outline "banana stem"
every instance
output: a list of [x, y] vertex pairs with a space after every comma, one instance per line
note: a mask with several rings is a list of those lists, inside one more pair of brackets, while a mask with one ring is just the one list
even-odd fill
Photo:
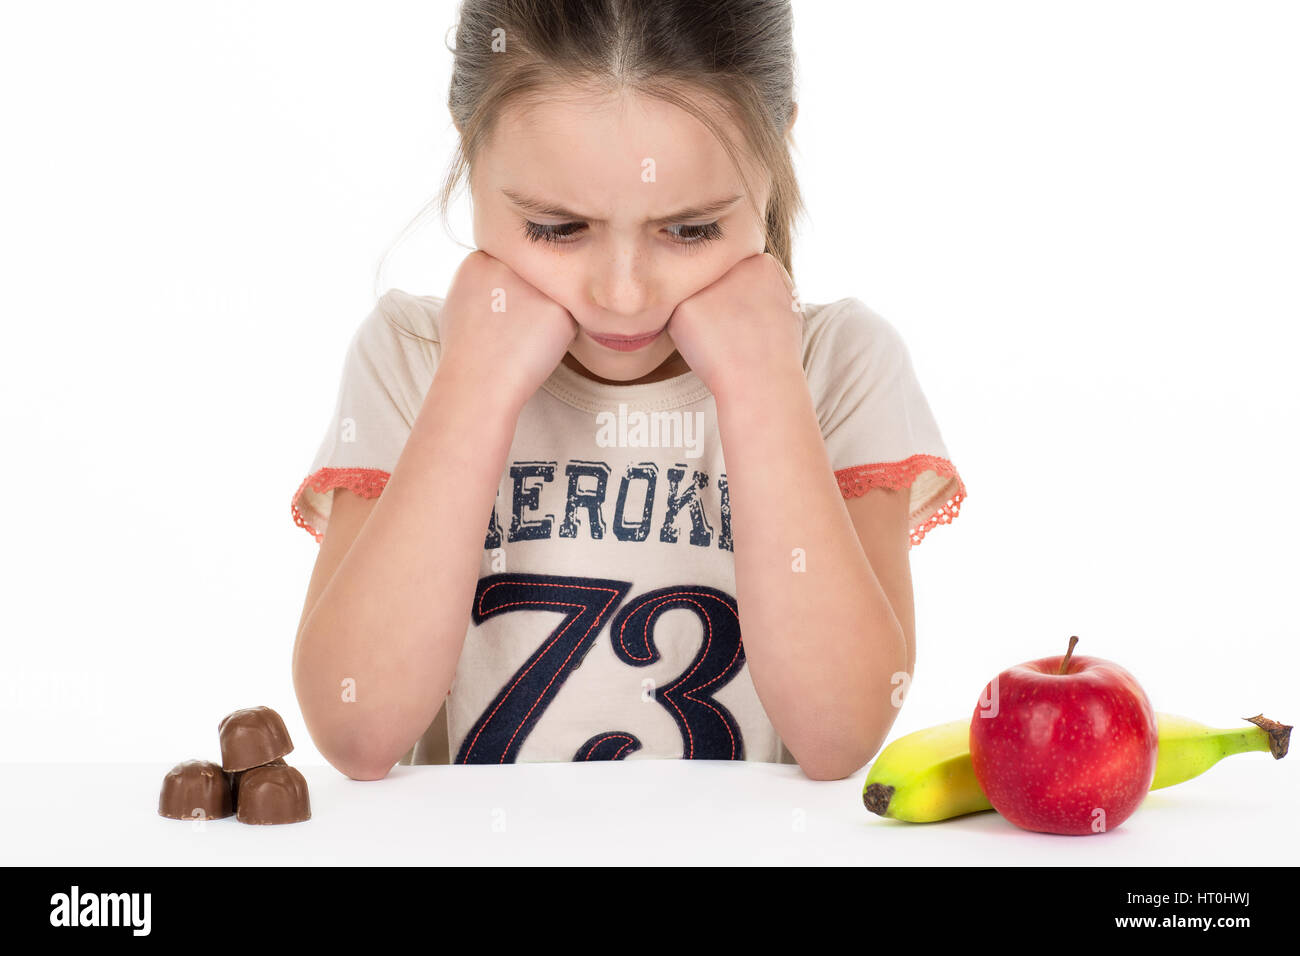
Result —
[[[1275, 759], [1280, 759], [1287, 754], [1289, 747], [1289, 739], [1292, 726], [1283, 724], [1265, 717], [1261, 714], [1253, 717], [1243, 719], [1255, 724], [1268, 734], [1268, 743], [1267, 748]], [[1263, 750], [1265, 747], [1252, 747], [1251, 749]]]

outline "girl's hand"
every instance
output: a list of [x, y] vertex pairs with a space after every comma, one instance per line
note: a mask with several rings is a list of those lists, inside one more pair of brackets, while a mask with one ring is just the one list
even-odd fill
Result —
[[500, 260], [481, 250], [475, 250], [463, 260], [451, 282], [442, 312], [440, 368], [446, 367], [468, 375], [467, 380], [514, 408], [522, 408], [560, 362], [580, 329], [569, 311], [535, 288]]
[[679, 303], [670, 317], [667, 330], [682, 357], [715, 395], [756, 386], [797, 369], [802, 376], [802, 309], [788, 273], [774, 256], [763, 252], [741, 260], [715, 282]]

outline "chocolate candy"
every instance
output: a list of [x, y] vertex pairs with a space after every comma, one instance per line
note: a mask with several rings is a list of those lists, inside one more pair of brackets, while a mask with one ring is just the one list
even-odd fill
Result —
[[217, 819], [229, 816], [234, 812], [230, 784], [221, 767], [213, 762], [195, 759], [180, 763], [165, 775], [159, 796], [158, 811], [163, 817], [188, 820]]
[[[249, 771], [223, 771], [231, 786], [232, 807], [236, 812], [238, 808], [239, 787], [242, 777]], [[268, 765], [277, 765], [282, 766], [286, 765], [283, 758], [277, 758]]]
[[222, 769], [226, 771], [241, 771], [267, 764], [291, 752], [294, 748], [281, 716], [269, 707], [261, 706], [233, 711], [218, 724], [222, 759]]
[[240, 822], [251, 824], [285, 824], [309, 820], [311, 815], [307, 785], [304, 776], [295, 768], [282, 763], [255, 767], [244, 772], [239, 782], [239, 796], [237, 818]]
[[283, 720], [273, 709], [261, 706], [234, 711], [221, 720], [219, 730], [222, 764], [194, 759], [178, 765], [165, 776], [159, 800], [159, 814], [174, 819], [216, 819], [233, 815], [241, 822], [255, 824], [280, 824], [309, 821], [311, 814], [306, 780], [298, 770], [287, 765], [283, 757], [294, 749]]

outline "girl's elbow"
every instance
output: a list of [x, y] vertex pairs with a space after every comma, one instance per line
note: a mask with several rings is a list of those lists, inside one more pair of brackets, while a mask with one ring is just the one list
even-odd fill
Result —
[[346, 776], [353, 780], [368, 781], [383, 779], [396, 763], [398, 759], [389, 759], [385, 748], [377, 746], [354, 746], [343, 750], [328, 753], [321, 751], [329, 763]]
[[893, 711], [876, 721], [865, 730], [855, 734], [850, 742], [832, 751], [804, 758], [794, 755], [805, 775], [814, 780], [836, 780], [843, 779], [859, 771], [873, 760], [885, 743], [897, 712]]

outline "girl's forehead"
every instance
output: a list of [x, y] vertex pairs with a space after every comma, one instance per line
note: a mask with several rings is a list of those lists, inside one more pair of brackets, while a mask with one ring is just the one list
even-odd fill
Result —
[[[678, 107], [647, 96], [575, 100], [556, 99], [504, 111], [479, 158], [484, 184], [563, 204], [601, 219], [609, 209], [584, 208], [602, 203], [625, 205], [631, 195], [644, 194], [646, 207], [685, 206], [701, 200], [739, 193], [745, 189], [724, 147], [701, 121]], [[729, 129], [735, 143], [743, 150], [745, 143], [734, 128]]]
[[725, 155], [722, 148], [705, 125], [685, 110], [655, 98], [626, 96], [617, 98], [570, 100], [562, 98], [508, 108], [499, 117], [495, 127], [494, 145], [504, 149], [536, 148], [565, 157], [586, 153], [621, 154], [637, 157], [657, 153], [690, 156], [707, 161], [715, 155]]

